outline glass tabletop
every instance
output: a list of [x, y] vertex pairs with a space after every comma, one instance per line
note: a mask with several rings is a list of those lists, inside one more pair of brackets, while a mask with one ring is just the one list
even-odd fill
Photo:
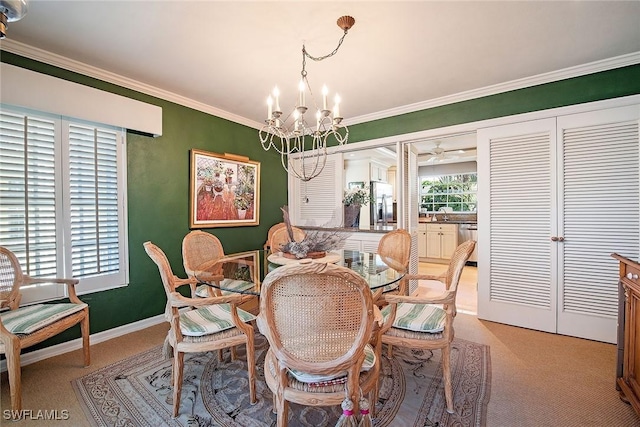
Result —
[[[196, 277], [200, 284], [204, 284], [220, 290], [224, 293], [235, 293], [255, 295], [260, 295], [260, 285], [268, 273], [283, 265], [300, 262], [300, 260], [286, 258], [280, 253], [273, 253], [263, 250], [256, 250], [227, 255], [205, 271], [196, 272]], [[405, 274], [393, 269], [386, 265], [377, 254], [348, 250], [335, 250], [327, 253], [325, 257], [312, 260], [309, 262], [329, 262], [349, 268], [357, 273], [365, 279], [373, 291], [387, 292], [397, 288], [400, 280]], [[216, 280], [213, 275], [217, 275]]]

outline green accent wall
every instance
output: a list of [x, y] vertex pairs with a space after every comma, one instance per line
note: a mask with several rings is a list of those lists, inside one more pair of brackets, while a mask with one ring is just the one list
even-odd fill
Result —
[[[157, 139], [128, 133], [128, 191], [130, 283], [127, 287], [80, 296], [90, 307], [91, 332], [96, 333], [160, 314], [164, 311], [166, 300], [157, 268], [143, 250], [142, 243], [150, 239], [165, 251], [175, 273], [184, 277], [181, 255], [181, 240], [188, 231], [188, 210], [189, 150], [194, 148], [221, 153], [227, 152], [246, 156], [261, 163], [260, 225], [256, 227], [243, 227], [206, 229], [220, 238], [227, 253], [261, 247], [266, 238], [268, 227], [283, 220], [279, 208], [287, 203], [287, 177], [280, 164], [279, 154], [263, 151], [255, 129], [115, 85], [2, 51], [0, 61], [160, 106], [163, 110], [163, 135]], [[631, 95], [640, 94], [640, 65], [635, 65], [424, 110], [356, 125], [350, 127], [350, 143], [534, 111]], [[79, 337], [79, 326], [69, 332], [53, 338], [35, 348], [44, 347]]]
[[[158, 269], [143, 250], [144, 241], [152, 241], [165, 251], [175, 274], [185, 278], [181, 254], [182, 239], [189, 231], [189, 171], [190, 149], [195, 148], [211, 152], [240, 154], [261, 163], [259, 226], [202, 229], [216, 235], [221, 241], [227, 253], [263, 247], [270, 226], [283, 220], [280, 207], [287, 204], [287, 176], [281, 165], [280, 154], [263, 150], [255, 129], [186, 107], [9, 53], [1, 52], [0, 61], [163, 107], [163, 136], [155, 138], [132, 133], [127, 133], [127, 153], [129, 265], [130, 279], [128, 286], [79, 296], [90, 308], [90, 329], [93, 334], [164, 313], [166, 299]], [[30, 351], [80, 337], [79, 325], [29, 350]]]
[[350, 126], [349, 143], [357, 142], [455, 125], [530, 112], [626, 96], [640, 94], [640, 64], [620, 68], [502, 93], [414, 112]]

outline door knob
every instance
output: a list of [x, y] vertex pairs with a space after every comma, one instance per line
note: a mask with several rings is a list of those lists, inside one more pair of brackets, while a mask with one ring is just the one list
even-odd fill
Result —
[[558, 241], [558, 237], [554, 236], [552, 236], [551, 239], [551, 241]]

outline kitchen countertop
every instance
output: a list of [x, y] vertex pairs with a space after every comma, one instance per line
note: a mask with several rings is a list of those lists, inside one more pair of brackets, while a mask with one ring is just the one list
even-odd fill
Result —
[[444, 221], [440, 220], [436, 221], [419, 220], [419, 223], [434, 224], [477, 224], [477, 221], [465, 220], [452, 220]]
[[299, 228], [306, 230], [317, 230], [332, 231], [352, 233], [385, 233], [397, 229], [396, 224], [389, 224], [385, 225], [381, 225], [371, 226], [367, 228], [338, 227], [332, 227], [310, 226], [296, 226]]

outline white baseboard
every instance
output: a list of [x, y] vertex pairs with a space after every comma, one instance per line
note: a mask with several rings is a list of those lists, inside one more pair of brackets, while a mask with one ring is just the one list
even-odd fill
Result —
[[[156, 325], [166, 321], [164, 313], [152, 317], [111, 329], [90, 335], [90, 344], [93, 345], [124, 335]], [[23, 366], [75, 350], [82, 348], [82, 339], [79, 338], [74, 340], [55, 345], [21, 355], [20, 361], [20, 365]], [[5, 372], [7, 369], [6, 364], [6, 360], [2, 360], [0, 364], [0, 372]]]

